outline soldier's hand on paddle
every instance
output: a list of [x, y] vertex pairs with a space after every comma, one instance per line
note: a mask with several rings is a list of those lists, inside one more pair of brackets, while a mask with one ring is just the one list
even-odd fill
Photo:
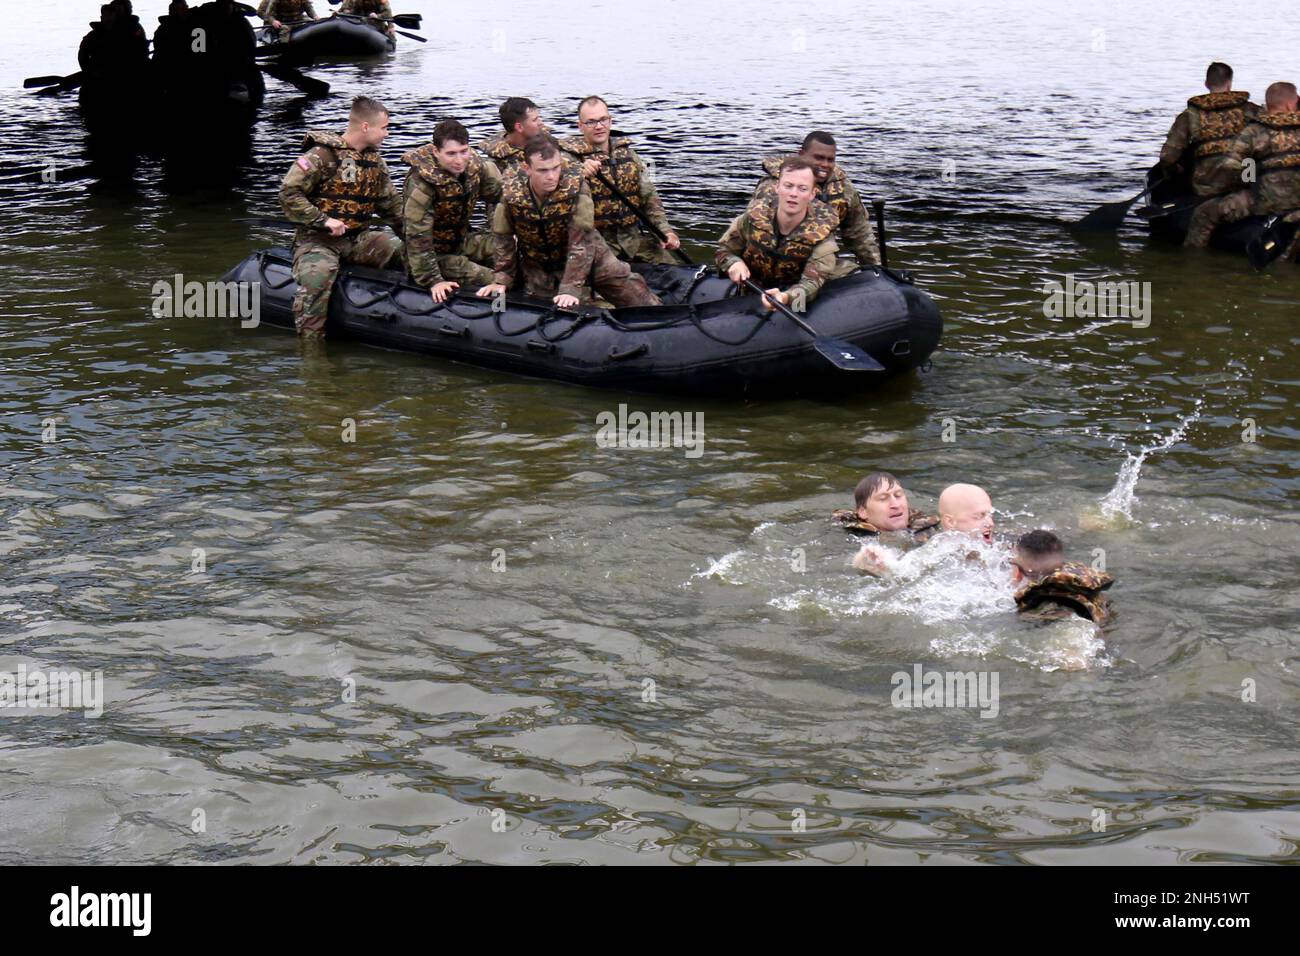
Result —
[[566, 294], [558, 294], [553, 299], [553, 303], [560, 308], [571, 308], [576, 307], [579, 303], [579, 299], [574, 296]]
[[347, 226], [342, 221], [332, 218], [327, 218], [324, 225], [331, 235], [335, 237], [339, 237], [345, 234]]
[[676, 233], [672, 231], [668, 231], [664, 241], [660, 244], [665, 250], [672, 251], [680, 248], [681, 244], [680, 239]]
[[446, 300], [449, 295], [459, 289], [459, 283], [452, 281], [443, 281], [435, 284], [431, 288], [431, 296], [434, 302], [440, 304]]
[[742, 285], [745, 281], [749, 279], [751, 274], [748, 266], [742, 261], [738, 261], [731, 266], [728, 270], [728, 276], [736, 285]]
[[491, 298], [505, 293], [506, 288], [503, 284], [497, 283], [494, 283], [481, 287], [476, 294], [480, 297]]
[[789, 295], [776, 288], [766, 290], [762, 300], [764, 306], [770, 311], [775, 310], [774, 300], [782, 305], [788, 305], [790, 299]]
[[597, 173], [602, 167], [602, 160], [598, 157], [590, 157], [584, 160], [583, 165], [584, 175], [589, 178], [594, 178]]

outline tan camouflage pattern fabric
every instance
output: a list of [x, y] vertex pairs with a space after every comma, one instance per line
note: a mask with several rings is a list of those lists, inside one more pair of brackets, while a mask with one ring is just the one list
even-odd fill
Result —
[[483, 143], [478, 147], [479, 151], [494, 161], [503, 176], [523, 165], [524, 161], [524, 153], [522, 147], [515, 147], [506, 140], [504, 133], [499, 133]]
[[343, 0], [339, 9], [339, 13], [360, 16], [368, 16], [373, 13], [381, 17], [391, 18], [393, 14], [389, 0]]
[[1109, 601], [1101, 594], [1115, 582], [1113, 576], [1096, 568], [1076, 562], [1067, 561], [1058, 569], [1020, 587], [1014, 596], [1019, 611], [1041, 613], [1042, 605], [1049, 604], [1065, 608], [1100, 625], [1104, 625], [1112, 619], [1113, 613]]
[[504, 177], [501, 204], [506, 207], [517, 243], [520, 259], [549, 273], [563, 272], [568, 254], [570, 222], [574, 216], [580, 196], [585, 195], [590, 203], [590, 195], [579, 171], [572, 167], [566, 167], [554, 192], [540, 202], [534, 195], [526, 172], [521, 167]]
[[1253, 214], [1263, 216], [1283, 214], [1300, 208], [1300, 112], [1262, 113], [1242, 131], [1230, 145], [1225, 155], [1222, 175], [1226, 186], [1240, 188], [1248, 159], [1256, 162], [1256, 181], [1253, 186]]
[[310, 0], [262, 0], [257, 9], [257, 14], [270, 29], [273, 20], [279, 20], [282, 25], [278, 32], [279, 40], [288, 41], [291, 35], [290, 24], [302, 21], [317, 19], [317, 15]]
[[378, 268], [385, 268], [400, 254], [402, 242], [389, 228], [365, 230], [359, 234], [334, 237], [320, 231], [298, 242], [294, 249], [292, 273], [298, 285], [292, 304], [296, 330], [301, 336], [324, 337], [331, 293], [342, 263], [347, 262]]
[[404, 153], [401, 161], [411, 166], [403, 187], [403, 213], [408, 269], [417, 283], [430, 286], [442, 281], [470, 282], [482, 285], [491, 281], [492, 243], [489, 233], [471, 234], [470, 225], [474, 209], [481, 198], [490, 208], [501, 198], [501, 178], [494, 164], [472, 153], [465, 171], [458, 177], [438, 166], [432, 144]]
[[779, 238], [775, 226], [777, 202], [773, 199], [753, 204], [743, 214], [735, 219], [721, 238], [714, 262], [723, 275], [737, 261], [744, 261], [751, 271], [751, 280], [764, 288], [782, 287], [797, 302], [801, 297], [805, 307], [814, 300], [824, 284], [837, 268], [836, 255], [838, 248], [833, 237], [836, 227], [835, 215], [822, 203], [814, 198], [804, 219], [787, 237]]
[[305, 226], [320, 227], [327, 218], [335, 218], [345, 223], [349, 232], [355, 232], [367, 226], [379, 215], [396, 229], [401, 227], [400, 201], [391, 182], [386, 164], [377, 149], [368, 149], [361, 153], [349, 147], [341, 135], [323, 131], [309, 131], [304, 138], [305, 153], [291, 166], [280, 188], [281, 205], [290, 220]]
[[[1232, 190], [1232, 185], [1223, 184], [1221, 174], [1225, 153], [1232, 140], [1250, 120], [1259, 114], [1260, 108], [1249, 100], [1249, 93], [1241, 90], [1193, 96], [1172, 125], [1160, 152], [1160, 163], [1167, 168], [1172, 168], [1186, 159], [1191, 163], [1191, 180], [1194, 193], [1202, 196], [1217, 195]], [[1235, 125], [1235, 132], [1227, 132]]]
[[[624, 138], [610, 139], [608, 153], [601, 153], [580, 135], [561, 140], [561, 148], [580, 162], [591, 157], [604, 157], [601, 173], [658, 228], [665, 232], [671, 229], [645, 165], [631, 147], [630, 139]], [[597, 176], [588, 176], [587, 181], [595, 205], [596, 228], [603, 234], [629, 228], [638, 228], [640, 224], [635, 214]]]
[[[839, 221], [837, 236], [838, 245], [853, 255], [860, 266], [874, 266], [880, 263], [879, 249], [870, 217], [860, 195], [841, 166], [836, 165], [825, 183], [818, 183], [817, 198], [830, 207]], [[762, 163], [765, 175], [758, 184], [749, 204], [774, 198], [781, 165], [786, 156], [767, 156]]]
[[[855, 509], [847, 508], [833, 511], [831, 517], [832, 523], [854, 534], [863, 535], [878, 535], [882, 532], [874, 524], [860, 517]], [[940, 525], [940, 516], [927, 514], [917, 509], [910, 509], [906, 531], [919, 543], [923, 543], [936, 533]]]

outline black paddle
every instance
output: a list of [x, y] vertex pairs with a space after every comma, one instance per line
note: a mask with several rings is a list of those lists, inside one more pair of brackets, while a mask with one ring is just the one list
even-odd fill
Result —
[[83, 78], [84, 74], [80, 71], [62, 78], [57, 84], [50, 85], [36, 91], [36, 95], [41, 96], [51, 96], [60, 94], [64, 92], [70, 91], [82, 85]]
[[1189, 209], [1195, 208], [1207, 201], [1219, 197], [1213, 196], [1197, 196], [1184, 198], [1178, 200], [1147, 205], [1135, 211], [1135, 215], [1148, 222]]
[[1162, 176], [1155, 182], [1150, 184], [1142, 191], [1130, 199], [1101, 205], [1070, 226], [1071, 231], [1089, 232], [1114, 231], [1119, 228], [1133, 204], [1165, 182], [1168, 176]]
[[843, 340], [823, 335], [819, 333], [787, 307], [767, 296], [767, 292], [750, 279], [746, 279], [743, 284], [752, 291], [767, 298], [779, 312], [796, 323], [801, 329], [813, 337], [815, 350], [838, 368], [848, 371], [885, 371], [884, 366], [858, 347]]
[[[666, 235], [645, 216], [643, 212], [606, 177], [602, 170], [596, 170], [596, 178], [637, 217], [643, 226], [662, 242], [668, 241]], [[680, 247], [672, 251], [683, 265], [696, 265], [692, 260]], [[588, 158], [571, 150], [562, 148], [563, 151], [580, 159]]]
[[1253, 267], [1262, 272], [1286, 251], [1300, 227], [1300, 222], [1287, 222], [1285, 218], [1286, 214], [1271, 216], [1265, 223], [1263, 231], [1259, 236], [1251, 240], [1247, 246], [1247, 253]]
[[23, 82], [23, 87], [27, 89], [41, 87], [45, 87], [62, 83], [69, 78], [68, 77], [56, 75], [50, 75], [46, 76], [32, 77], [26, 78]]
[[264, 63], [259, 65], [261, 70], [268, 75], [293, 85], [311, 99], [328, 97], [330, 91], [329, 83], [307, 76], [298, 70], [283, 63]]
[[[386, 22], [419, 29], [419, 22], [411, 22], [411, 18], [417, 15], [401, 15], [390, 18], [374, 18], [362, 17], [348, 14], [334, 13], [335, 17], [360, 23], [379, 22]], [[427, 38], [401, 30], [394, 30], [400, 35], [421, 42], [428, 42]]]

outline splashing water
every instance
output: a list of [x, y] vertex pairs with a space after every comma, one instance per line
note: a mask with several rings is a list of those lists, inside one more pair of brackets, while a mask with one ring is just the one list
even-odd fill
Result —
[[1183, 440], [1189, 427], [1200, 418], [1202, 401], [1198, 400], [1194, 409], [1169, 436], [1155, 444], [1142, 448], [1137, 453], [1127, 452], [1127, 458], [1120, 468], [1115, 485], [1100, 503], [1101, 516], [1108, 521], [1120, 517], [1132, 521], [1132, 508], [1137, 502], [1135, 490], [1143, 464], [1149, 455], [1168, 450]]

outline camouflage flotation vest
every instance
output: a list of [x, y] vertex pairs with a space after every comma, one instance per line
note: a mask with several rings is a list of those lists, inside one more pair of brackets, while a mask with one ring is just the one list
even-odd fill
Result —
[[1266, 127], [1269, 131], [1271, 151], [1260, 162], [1260, 175], [1271, 172], [1300, 170], [1300, 112], [1287, 112], [1283, 113], [1265, 113], [1256, 117], [1255, 121]]
[[778, 235], [776, 220], [776, 199], [774, 194], [768, 201], [752, 203], [746, 212], [751, 225], [742, 258], [751, 271], [753, 281], [766, 288], [789, 286], [798, 281], [813, 250], [818, 244], [831, 237], [839, 226], [834, 214], [823, 202], [813, 199], [805, 217], [791, 233], [783, 238]]
[[350, 4], [346, 4], [339, 12], [362, 16], [366, 16], [372, 13], [377, 14], [383, 14], [384, 10], [385, 0], [351, 0]]
[[1248, 92], [1236, 91], [1227, 91], [1197, 95], [1187, 101], [1196, 123], [1196, 128], [1189, 141], [1194, 157], [1200, 159], [1225, 153], [1251, 117]]
[[[880, 529], [858, 515], [856, 509], [845, 509], [833, 510], [831, 519], [834, 524], [857, 535], [880, 535]], [[938, 530], [940, 523], [939, 517], [935, 515], [928, 515], [916, 509], [910, 509], [906, 531], [919, 543], [926, 541]]]
[[[433, 250], [439, 255], [453, 254], [468, 232], [472, 214], [481, 192], [482, 162], [477, 155], [471, 153], [466, 169], [457, 177], [441, 167], [435, 158], [432, 143], [404, 153], [401, 160], [412, 167], [412, 173], [425, 183], [433, 197], [429, 209], [433, 225], [431, 234]], [[407, 198], [410, 192], [408, 179]]]
[[271, 2], [264, 3], [258, 12], [268, 24], [272, 18], [286, 24], [307, 19], [310, 6], [310, 0], [271, 0]]
[[[837, 223], [843, 223], [849, 212], [849, 204], [845, 187], [848, 175], [836, 164], [825, 183], [818, 183], [816, 197], [830, 208], [836, 217]], [[781, 156], [771, 156], [764, 159], [762, 164], [767, 177], [760, 182], [751, 203], [774, 196], [782, 162], [787, 157]]]
[[551, 274], [563, 273], [567, 262], [569, 229], [583, 185], [581, 173], [577, 167], [565, 165], [555, 192], [540, 202], [533, 192], [526, 171], [521, 167], [506, 175], [503, 185], [502, 202], [506, 204], [512, 221], [521, 259]]
[[522, 148], [513, 146], [505, 139], [505, 135], [501, 133], [489, 139], [480, 146], [479, 150], [490, 158], [495, 161], [503, 174], [508, 173], [521, 166], [524, 161], [524, 153]]
[[[609, 154], [601, 153], [581, 136], [564, 139], [560, 146], [568, 153], [575, 154], [578, 163], [589, 157], [600, 155], [605, 157], [601, 172], [634, 206], [644, 211], [640, 195], [640, 171], [633, 157], [629, 140], [625, 138], [611, 139]], [[623, 201], [617, 198], [599, 178], [589, 178], [588, 183], [595, 210], [595, 224], [598, 231], [616, 231], [637, 225], [639, 220]]]
[[1113, 615], [1108, 600], [1101, 594], [1115, 582], [1113, 576], [1096, 568], [1075, 562], [1065, 562], [1060, 568], [1020, 587], [1014, 595], [1018, 610], [1040, 618], [1067, 617], [1071, 614], [1077, 614], [1101, 625], [1107, 624]]
[[304, 138], [304, 150], [319, 146], [328, 150], [332, 167], [323, 167], [321, 180], [312, 198], [315, 205], [327, 215], [343, 222], [349, 232], [359, 230], [371, 222], [375, 214], [378, 202], [385, 196], [386, 166], [378, 150], [372, 148], [359, 152], [348, 145], [341, 135], [323, 131], [309, 131]]

